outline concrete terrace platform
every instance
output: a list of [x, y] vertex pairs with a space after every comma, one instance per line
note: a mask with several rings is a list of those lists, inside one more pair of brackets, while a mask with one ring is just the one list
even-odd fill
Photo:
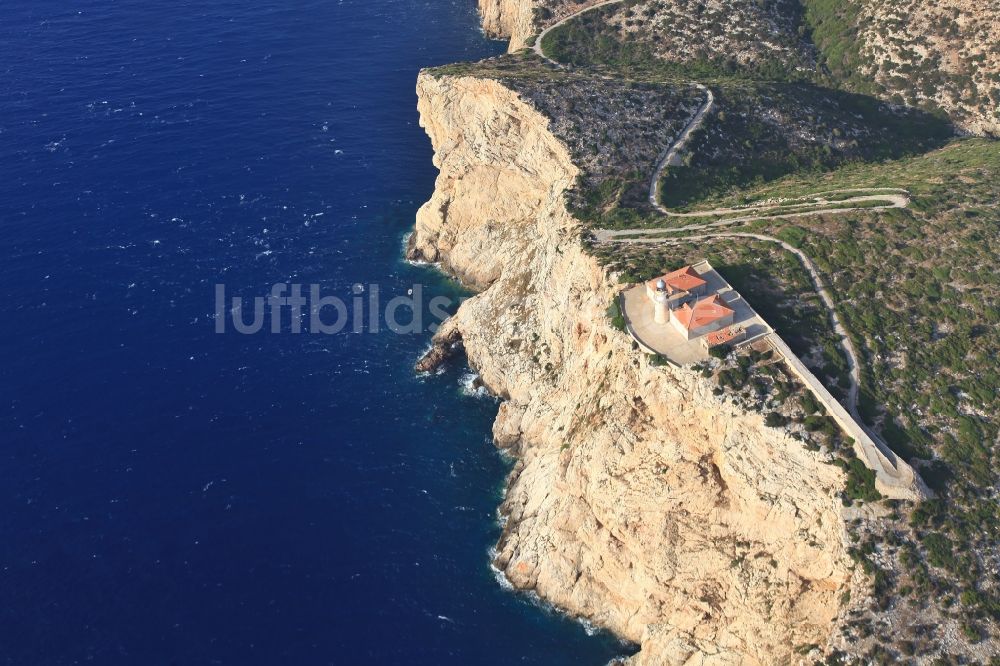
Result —
[[[647, 295], [644, 283], [623, 292], [621, 297], [622, 309], [629, 333], [647, 352], [660, 354], [676, 365], [686, 365], [707, 359], [709, 355], [700, 338], [686, 340], [672, 324], [657, 324], [654, 320], [654, 307]], [[691, 266], [707, 284], [707, 294], [718, 293], [727, 306], [735, 311], [733, 325], [745, 327], [747, 333], [746, 340], [738, 344], [744, 345], [771, 333], [770, 327], [707, 261], [701, 261]]]

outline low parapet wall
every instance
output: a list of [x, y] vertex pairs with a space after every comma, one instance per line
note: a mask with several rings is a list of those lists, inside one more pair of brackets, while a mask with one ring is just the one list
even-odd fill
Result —
[[873, 438], [863, 426], [854, 419], [776, 333], [772, 333], [766, 337], [772, 348], [784, 357], [789, 367], [811, 391], [845, 433], [853, 439], [855, 453], [876, 475], [875, 487], [882, 495], [895, 499], [918, 500], [930, 494], [912, 467], [893, 453], [887, 446]]
[[648, 354], [660, 356], [666, 360], [671, 366], [680, 367], [667, 357], [661, 355], [642, 340], [635, 330], [629, 317], [625, 305], [625, 292], [623, 291], [618, 294], [618, 306], [625, 323], [626, 331], [643, 351]]

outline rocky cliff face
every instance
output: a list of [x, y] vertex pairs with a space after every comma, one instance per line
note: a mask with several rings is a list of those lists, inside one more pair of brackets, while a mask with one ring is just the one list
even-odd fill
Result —
[[781, 431], [765, 427], [761, 415], [746, 412], [712, 392], [712, 386], [695, 371], [651, 366], [626, 335], [611, 328], [604, 312], [616, 291], [613, 281], [579, 243], [579, 226], [563, 206], [563, 194], [578, 175], [567, 150], [548, 130], [548, 120], [511, 90], [494, 80], [422, 75], [418, 83], [420, 119], [432, 139], [439, 176], [433, 198], [420, 209], [409, 255], [434, 261], [480, 291], [436, 335], [443, 345], [462, 338], [470, 361], [489, 388], [504, 399], [494, 430], [496, 442], [518, 457], [501, 513], [507, 518], [495, 563], [518, 588], [533, 590], [566, 611], [586, 618], [642, 645], [635, 664], [772, 664], [793, 661], [793, 647], [827, 640], [852, 575], [837, 492], [844, 486], [841, 473]]
[[509, 39], [508, 51], [512, 53], [533, 44], [535, 35], [543, 28], [593, 5], [599, 4], [602, 0], [478, 0], [484, 30], [490, 37]]
[[532, 0], [479, 0], [479, 7], [483, 22], [483, 28], [487, 35], [496, 38], [506, 38], [510, 40], [509, 51], [513, 52], [528, 45], [531, 37], [535, 33], [534, 22], [534, 5]]

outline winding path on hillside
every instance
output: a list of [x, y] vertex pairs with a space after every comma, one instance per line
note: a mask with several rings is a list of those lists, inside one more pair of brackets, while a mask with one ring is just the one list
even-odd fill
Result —
[[[775, 215], [745, 215], [705, 223], [671, 227], [625, 229], [621, 230], [599, 229], [592, 234], [598, 243], [656, 243], [674, 245], [692, 241], [708, 241], [727, 238], [750, 239], [773, 243], [796, 256], [808, 273], [816, 291], [828, 312], [832, 327], [838, 338], [848, 364], [849, 382], [846, 406], [851, 417], [874, 442], [879, 452], [865, 451], [869, 460], [884, 459], [888, 462], [887, 475], [895, 479], [899, 466], [892, 450], [877, 434], [865, 425], [858, 410], [858, 401], [860, 393], [860, 358], [850, 337], [837, 312], [836, 304], [813, 261], [805, 252], [781, 239], [760, 233], [733, 231], [714, 231], [722, 227], [758, 221], [895, 208], [905, 208], [910, 202], [907, 191], [896, 188], [861, 188], [846, 190], [834, 190], [801, 198], [812, 198], [814, 202], [805, 206], [835, 203], [839, 206]], [[760, 212], [781, 208], [780, 204], [764, 204], [745, 208], [722, 208], [686, 213], [668, 213], [668, 217], [704, 217], [754, 210]], [[861, 191], [881, 191], [886, 193], [860, 195], [831, 202], [821, 198], [825, 195]], [[861, 207], [852, 204], [872, 201], [886, 201], [885, 206]], [[911, 470], [899, 483], [913, 484], [913, 475]], [[689, 232], [710, 231], [710, 233], [676, 236]]]
[[[671, 214], [660, 203], [660, 178], [667, 167], [681, 164], [680, 155], [695, 132], [705, 123], [705, 116], [715, 104], [715, 97], [710, 89], [699, 83], [692, 84], [705, 94], [705, 100], [684, 127], [673, 143], [665, 148], [653, 169], [653, 176], [649, 184], [649, 205], [666, 215]], [[565, 67], [562, 63], [547, 56], [541, 43], [550, 32], [589, 12], [611, 5], [621, 4], [624, 0], [606, 0], [580, 10], [561, 19], [543, 30], [538, 36], [532, 49], [541, 59], [561, 69]], [[602, 75], [602, 78], [610, 79], [614, 77]]]
[[[685, 212], [675, 212], [658, 205], [657, 209], [667, 217], [680, 218], [696, 218], [736, 214], [744, 216], [729, 219], [730, 222], [752, 221], [766, 217], [770, 219], [785, 217], [793, 217], [805, 214], [814, 215], [858, 209], [858, 207], [848, 208], [844, 204], [859, 203], [871, 201], [884, 201], [887, 205], [879, 207], [869, 207], [868, 210], [883, 208], [906, 208], [910, 202], [908, 190], [900, 188], [870, 188], [860, 187], [847, 189], [825, 191], [793, 198], [783, 199], [777, 203], [767, 202], [736, 207], [708, 209]], [[799, 212], [771, 216], [755, 215], [746, 213], [762, 213], [783, 209], [795, 209]], [[866, 193], [831, 201], [825, 197], [834, 194], [857, 193]], [[832, 208], [804, 211], [801, 209], [822, 206], [836, 206]]]
[[[729, 231], [679, 237], [659, 237], [641, 233], [628, 237], [610, 234], [603, 230], [594, 235], [599, 242], [613, 242], [631, 244], [653, 243], [676, 245], [692, 241], [709, 241], [729, 238], [750, 239], [773, 243], [796, 256], [808, 273], [816, 291], [828, 311], [833, 329], [838, 337], [848, 363], [849, 383], [846, 407], [850, 417], [866, 437], [855, 437], [855, 443], [860, 447], [863, 460], [875, 471], [884, 493], [898, 489], [903, 493], [900, 497], [910, 499], [931, 494], [908, 464], [900, 460], [884, 440], [864, 423], [858, 410], [858, 402], [860, 391], [860, 365], [856, 349], [836, 310], [835, 302], [813, 261], [801, 250], [778, 238], [758, 233]], [[772, 333], [767, 337], [791, 365], [803, 365], [799, 373], [813, 391], [821, 397], [821, 403], [835, 401], [828, 391], [804, 366], [776, 333]], [[635, 233], [649, 230], [631, 230]]]
[[[713, 225], [720, 226], [752, 221], [762, 218], [748, 213], [780, 209], [784, 205], [767, 203], [736, 208], [722, 208], [691, 212], [672, 212], [660, 203], [660, 184], [664, 170], [669, 166], [678, 166], [682, 164], [681, 155], [695, 132], [703, 126], [706, 116], [714, 106], [715, 101], [713, 92], [701, 83], [693, 82], [694, 86], [705, 94], [705, 99], [674, 141], [664, 149], [654, 167], [650, 181], [648, 198], [650, 206], [667, 217], [701, 217], [734, 214], [742, 215]], [[896, 188], [859, 188], [847, 190], [832, 190], [811, 195], [813, 201], [795, 205], [796, 208], [815, 207], [830, 203], [820, 197], [827, 195], [848, 192], [869, 192], [870, 194], [839, 200], [837, 204], [859, 203], [879, 200], [886, 201], [886, 206], [869, 208], [873, 209], [897, 207], [906, 207], [909, 203], [906, 191]], [[550, 33], [585, 14], [612, 5], [620, 4], [625, 0], [604, 0], [568, 15], [542, 30], [536, 38], [531, 48], [542, 59], [561, 70], [565, 66], [547, 55], [543, 48], [543, 41]], [[834, 213], [858, 209], [839, 206], [834, 208], [818, 209], [810, 212], [814, 214]], [[795, 213], [767, 216], [772, 219], [795, 216]], [[602, 78], [615, 78], [603, 74]], [[689, 229], [696, 229], [701, 227], [693, 226]]]
[[551, 64], [562, 69], [563, 64], [547, 56], [544, 52], [542, 46], [543, 39], [551, 32], [556, 29], [584, 14], [598, 9], [603, 7], [621, 3], [625, 0], [605, 0], [596, 4], [588, 6], [565, 17], [544, 29], [537, 37], [531, 49], [540, 57]]
[[[754, 210], [752, 214], [727, 217], [717, 221], [666, 227], [649, 227], [626, 229], [599, 229], [594, 232], [595, 238], [602, 243], [622, 238], [681, 233], [695, 231], [700, 231], [766, 220], [777, 220], [865, 211], [884, 210], [894, 208], [906, 208], [909, 204], [910, 200], [907, 194], [871, 194], [850, 197], [834, 202], [823, 201], [792, 206], [794, 208], [806, 208], [825, 205], [829, 207], [768, 215], [754, 214], [781, 208], [773, 205], [752, 206], [740, 209], [714, 209], [685, 213], [671, 213], [667, 217], [686, 218], [699, 218], [719, 216], [734, 212], [743, 213]], [[874, 206], [860, 206], [851, 204], [865, 203], [883, 200], [884, 205]]]
[[[667, 167], [682, 164], [680, 154], [684, 149], [692, 136], [703, 124], [706, 115], [714, 105], [714, 96], [711, 90], [699, 83], [692, 84], [705, 94], [705, 99], [677, 137], [663, 152], [655, 165], [649, 190], [649, 204], [663, 214], [671, 215], [659, 202], [659, 182], [663, 172]], [[532, 47], [533, 51], [542, 59], [558, 68], [564, 68], [564, 65], [545, 54], [542, 44], [545, 37], [553, 31], [586, 13], [608, 6], [622, 3], [624, 0], [607, 0], [586, 7], [561, 19], [543, 30], [537, 37]], [[610, 79], [614, 77], [604, 75], [602, 78]]]
[[669, 166], [678, 166], [682, 164], [680, 156], [694, 132], [702, 126], [706, 115], [714, 105], [714, 96], [710, 89], [697, 82], [696, 87], [705, 93], [705, 100], [689, 121], [675, 141], [664, 152], [654, 169], [651, 179], [649, 190], [649, 202], [652, 207], [663, 214], [670, 215], [670, 213], [660, 202], [659, 188], [663, 172]]
[[[849, 380], [847, 411], [859, 430], [855, 439], [868, 466], [874, 470], [883, 487], [902, 491], [904, 496], [930, 494], [910, 465], [898, 458], [884, 440], [865, 425], [858, 410], [860, 387], [860, 361], [853, 343], [837, 312], [835, 302], [813, 261], [801, 250], [778, 238], [753, 232], [722, 231], [679, 237], [670, 235], [694, 231], [704, 231], [757, 221], [908, 207], [910, 200], [907, 191], [897, 188], [857, 188], [826, 191], [780, 201], [754, 204], [743, 207], [718, 208], [688, 212], [669, 211], [660, 201], [660, 183], [666, 167], [682, 165], [681, 154], [714, 105], [714, 96], [711, 90], [699, 83], [694, 83], [705, 95], [705, 100], [672, 143], [667, 146], [656, 163], [650, 180], [648, 200], [651, 207], [667, 218], [699, 218], [735, 215], [720, 220], [673, 227], [616, 230], [600, 229], [593, 233], [598, 243], [654, 243], [673, 244], [729, 238], [752, 239], [776, 244], [796, 256], [808, 273], [816, 291], [828, 312], [833, 329], [838, 336], [848, 364]], [[566, 67], [545, 54], [541, 44], [548, 34], [585, 13], [623, 2], [623, 0], [605, 0], [569, 15], [544, 29], [537, 37], [531, 49], [541, 58], [561, 70]], [[777, 334], [771, 332], [772, 343], [793, 367], [800, 366], [801, 374], [816, 393], [824, 395], [831, 404], [837, 402], [792, 352]], [[827, 195], [855, 193], [855, 195], [832, 201], [826, 199]], [[885, 203], [879, 206], [860, 206], [877, 200]], [[794, 212], [768, 214], [786, 207]]]

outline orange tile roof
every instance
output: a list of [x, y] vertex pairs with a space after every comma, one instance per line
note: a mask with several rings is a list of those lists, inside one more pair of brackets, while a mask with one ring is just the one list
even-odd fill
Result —
[[686, 303], [674, 311], [674, 315], [685, 329], [699, 328], [727, 316], [734, 314], [734, 310], [727, 307], [719, 296], [715, 295], [702, 299], [695, 303], [693, 307]]
[[668, 292], [679, 291], [689, 291], [707, 283], [690, 265], [686, 266], [649, 281], [650, 288], [655, 290], [657, 281], [662, 278], [668, 286]]

